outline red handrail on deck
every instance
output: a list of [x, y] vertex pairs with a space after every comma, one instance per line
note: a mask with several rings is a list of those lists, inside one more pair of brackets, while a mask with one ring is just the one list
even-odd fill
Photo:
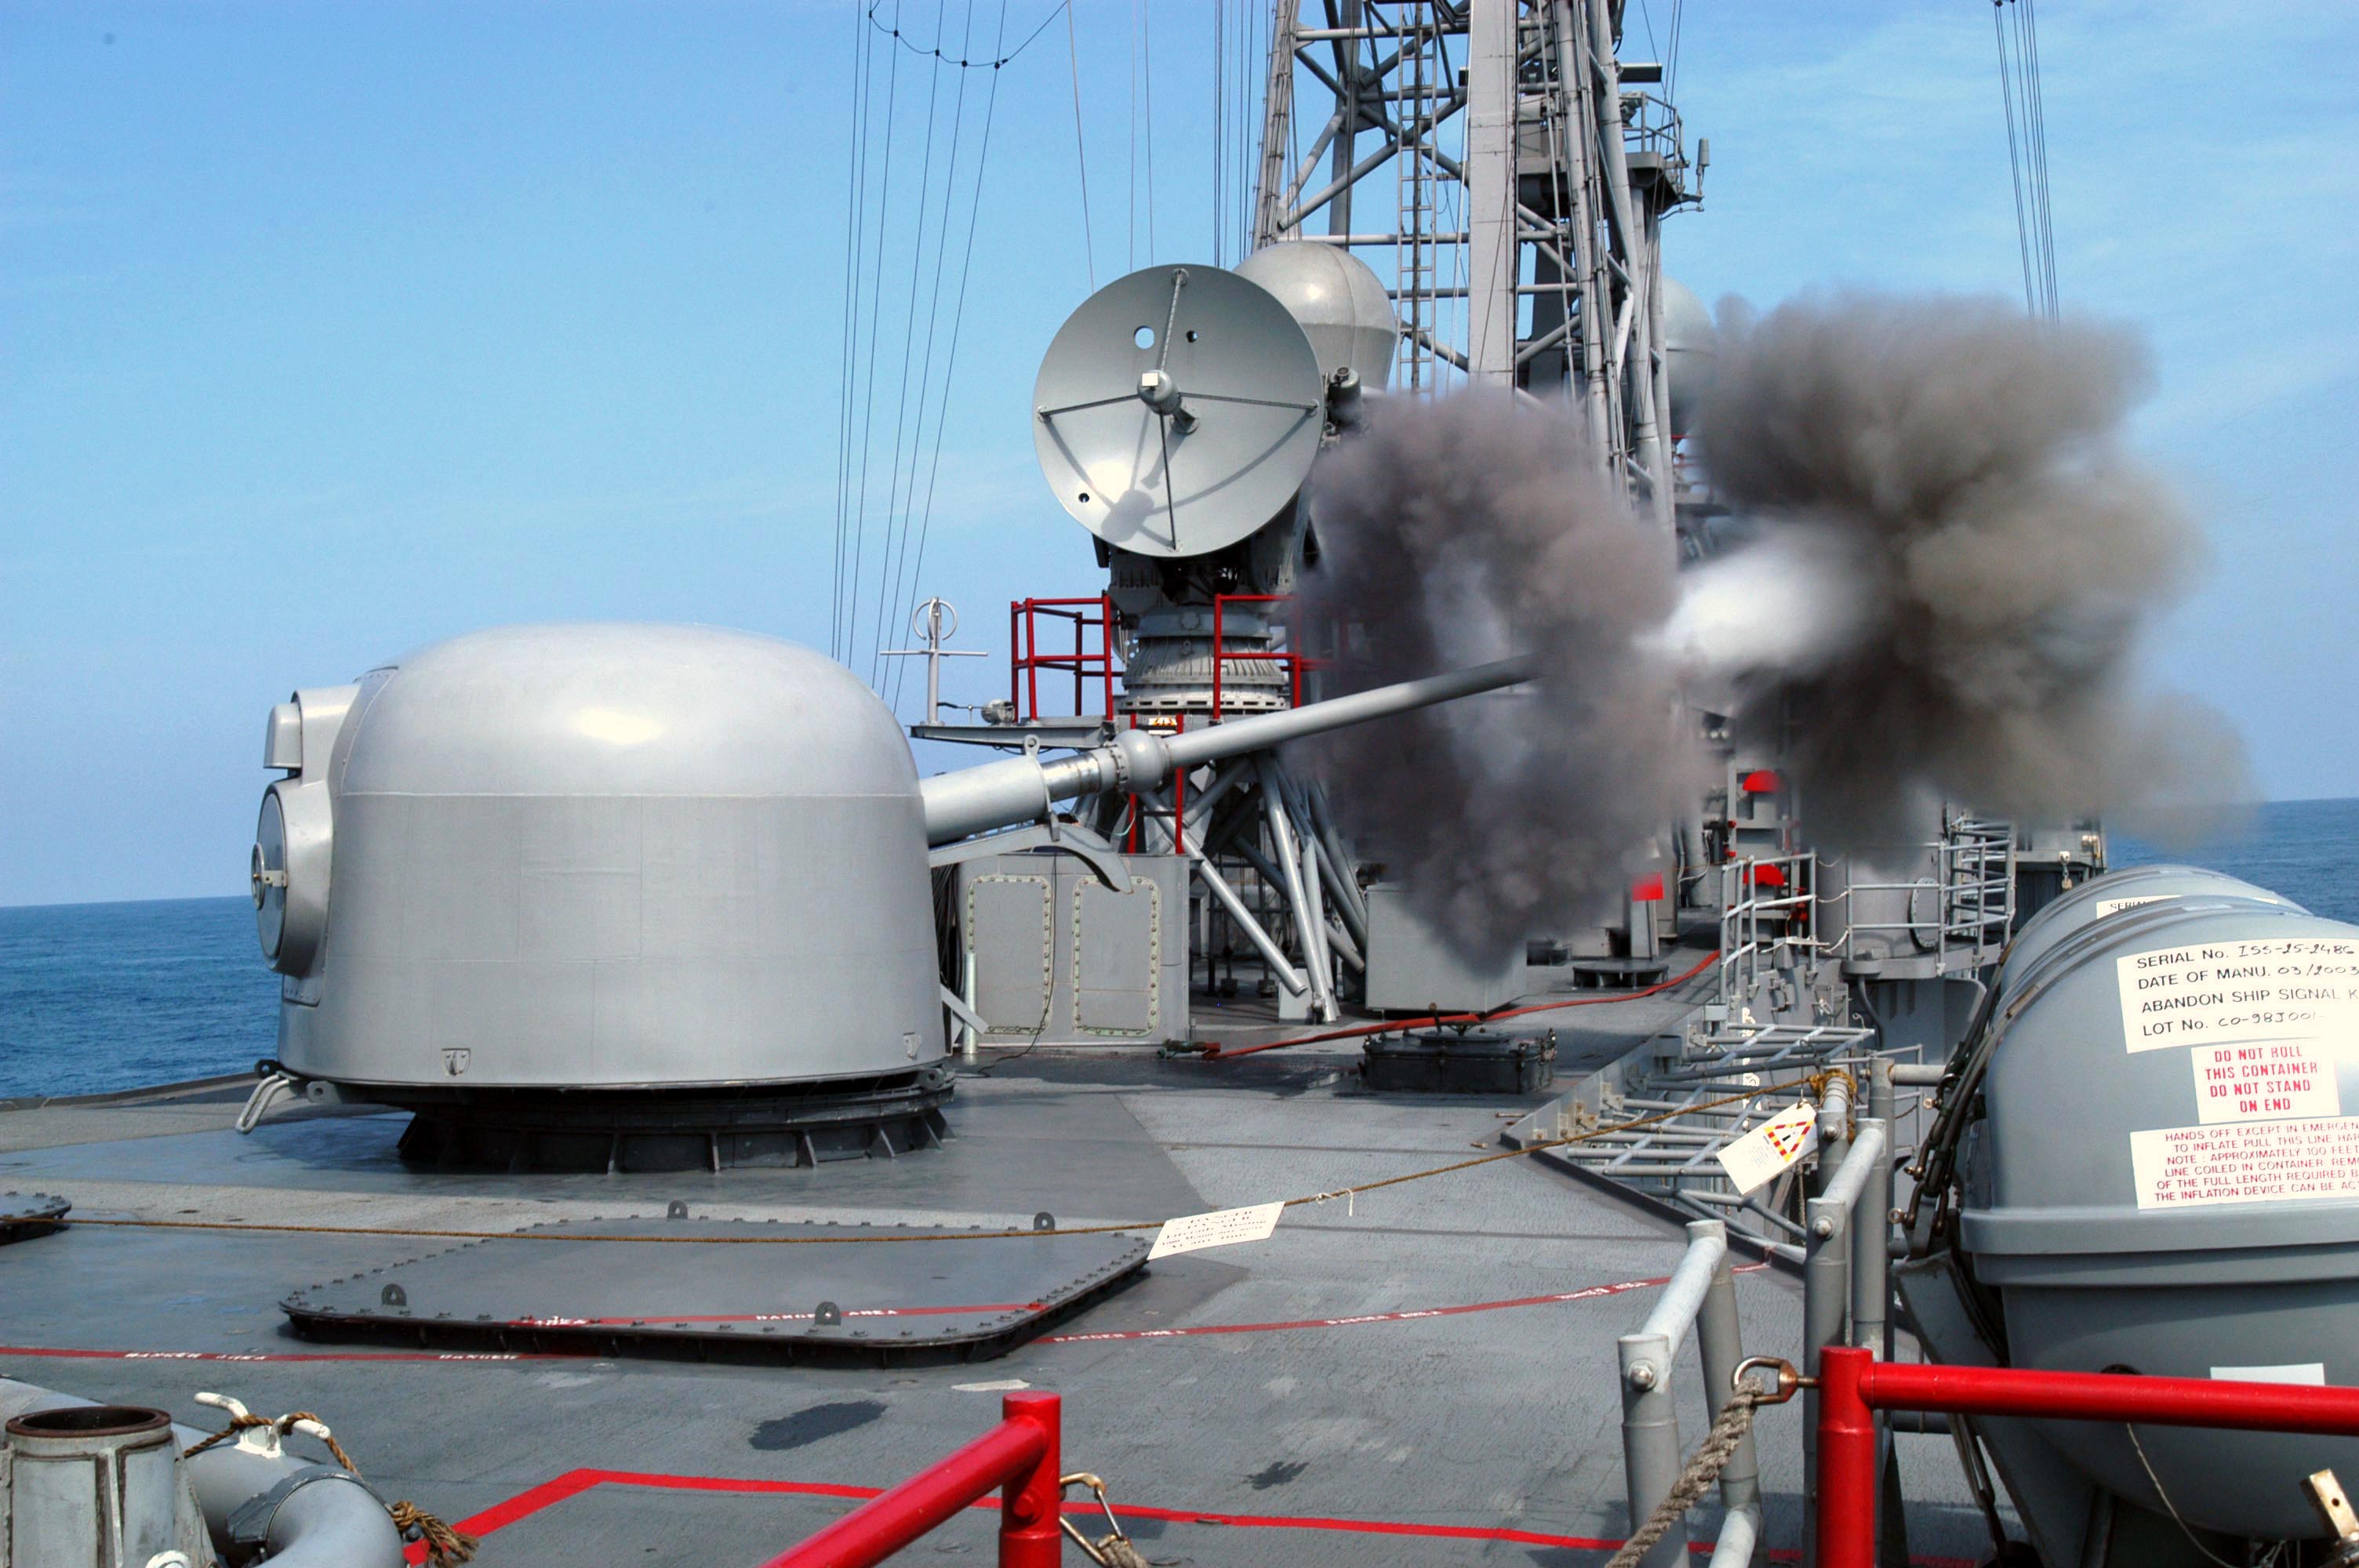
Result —
[[1864, 1348], [1828, 1346], [1820, 1353], [1818, 1563], [1821, 1568], [1875, 1568], [1875, 1439], [1874, 1411], [1905, 1410], [2359, 1436], [2359, 1389], [2109, 1374], [2081, 1374], [1960, 1366], [1879, 1362]]
[[764, 1564], [762, 1568], [866, 1568], [888, 1559], [995, 1488], [1002, 1490], [997, 1561], [1001, 1568], [1058, 1568], [1060, 1558], [1060, 1400], [1056, 1394], [1030, 1391], [1005, 1394], [1001, 1424]]

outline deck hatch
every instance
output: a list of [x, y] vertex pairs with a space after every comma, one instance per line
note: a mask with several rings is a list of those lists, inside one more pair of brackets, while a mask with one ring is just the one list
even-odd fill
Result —
[[[561, 1222], [530, 1228], [536, 1236], [705, 1237], [723, 1245], [679, 1246], [668, 1240], [479, 1241], [293, 1292], [280, 1303], [297, 1333], [318, 1339], [392, 1339], [423, 1346], [779, 1361], [817, 1360], [875, 1364], [993, 1358], [1098, 1299], [1143, 1266], [1148, 1243], [1139, 1235], [1039, 1233], [980, 1238], [923, 1227], [647, 1217]], [[798, 1245], [744, 1245], [766, 1235], [797, 1238]], [[950, 1239], [879, 1241], [885, 1236], [947, 1235]]]

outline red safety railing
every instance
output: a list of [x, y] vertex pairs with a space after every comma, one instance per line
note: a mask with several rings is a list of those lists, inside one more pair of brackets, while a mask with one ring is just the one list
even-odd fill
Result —
[[1002, 1491], [997, 1561], [1001, 1568], [1058, 1568], [1061, 1557], [1060, 1400], [1053, 1394], [1034, 1391], [1005, 1394], [1001, 1424], [764, 1564], [762, 1568], [869, 1568], [904, 1549], [995, 1489]]
[[1875, 1440], [1874, 1411], [1903, 1410], [2359, 1436], [2359, 1389], [2105, 1374], [2078, 1374], [1959, 1366], [1879, 1362], [1864, 1348], [1830, 1346], [1821, 1350], [1818, 1383], [1818, 1568], [1875, 1568]]
[[[1010, 697], [1020, 721], [1039, 719], [1039, 673], [1069, 673], [1072, 680], [1073, 715], [1082, 714], [1085, 687], [1093, 681], [1102, 687], [1101, 716], [1113, 718], [1115, 662], [1114, 632], [1114, 618], [1108, 596], [1084, 598], [1027, 599], [1011, 601]], [[1041, 617], [1071, 623], [1073, 645], [1071, 651], [1041, 649], [1038, 622]]]

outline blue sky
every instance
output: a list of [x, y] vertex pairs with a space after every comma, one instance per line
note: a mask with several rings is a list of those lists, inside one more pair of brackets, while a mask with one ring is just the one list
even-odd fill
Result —
[[[828, 644], [831, 623], [850, 96], [859, 10], [853, 4], [10, 5], [0, 16], [0, 904], [240, 892], [268, 704], [447, 633], [506, 621], [605, 617], [709, 621]], [[2275, 797], [2359, 795], [2359, 741], [2348, 721], [2359, 569], [2347, 520], [2359, 340], [2348, 297], [2359, 266], [2359, 8], [2307, 5], [2049, 4], [2041, 10], [2061, 292], [2066, 305], [2130, 320], [2152, 338], [2159, 380], [2137, 438], [2193, 491], [2212, 527], [2215, 567], [2158, 643], [2156, 676], [2242, 716], [2262, 784]], [[1986, 4], [1784, 5], [1688, 0], [1677, 84], [1690, 128], [1713, 142], [1706, 206], [1670, 226], [1671, 269], [1711, 300], [1848, 285], [2018, 292], [2017, 254]], [[1002, 71], [921, 588], [958, 602], [973, 644], [1003, 654], [1008, 598], [1094, 589], [1088, 540], [1049, 500], [1032, 465], [1026, 411], [1038, 355], [1067, 309], [1129, 263], [1212, 255], [1214, 103], [1212, 5], [1151, 0], [1155, 246], [1132, 123], [1136, 0], [1080, 0], [1075, 20], [1093, 225], [1085, 258], [1064, 21]], [[959, 78], [904, 52], [896, 90], [947, 132]], [[968, 73], [960, 190], [968, 189], [989, 72]], [[895, 148], [905, 199], [926, 141], [914, 106]], [[1008, 0], [1010, 43], [1050, 13], [1043, 0]], [[951, 695], [983, 696], [995, 661], [952, 668]], [[1635, 59], [1671, 5], [1632, 4]], [[887, 248], [940, 203], [895, 201]], [[907, 31], [930, 35], [934, 5], [898, 0]]]

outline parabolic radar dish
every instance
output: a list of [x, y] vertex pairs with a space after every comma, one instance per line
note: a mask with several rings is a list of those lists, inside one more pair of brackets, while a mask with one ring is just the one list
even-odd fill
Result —
[[1315, 355], [1302, 329], [1272, 294], [1234, 274], [1209, 265], [1163, 265], [1137, 271], [1100, 289], [1073, 312], [1052, 340], [1035, 384], [1035, 443], [1042, 470], [1065, 509], [1107, 546], [1161, 559], [1201, 556], [1241, 541], [1285, 510], [1308, 476], [1323, 432], [1323, 384]]

